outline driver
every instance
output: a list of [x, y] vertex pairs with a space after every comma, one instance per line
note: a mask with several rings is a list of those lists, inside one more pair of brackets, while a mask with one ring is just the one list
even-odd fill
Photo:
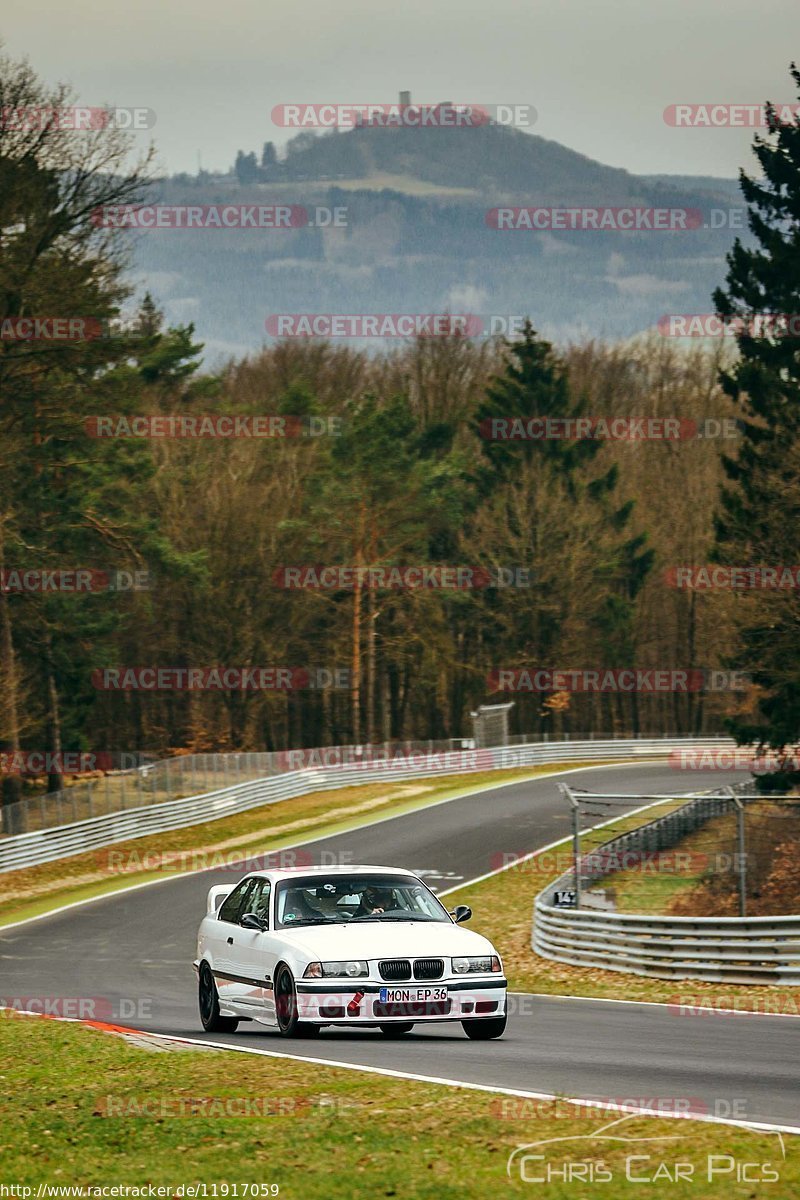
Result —
[[391, 890], [370, 885], [365, 888], [362, 894], [359, 906], [354, 915], [359, 916], [378, 915], [395, 906]]

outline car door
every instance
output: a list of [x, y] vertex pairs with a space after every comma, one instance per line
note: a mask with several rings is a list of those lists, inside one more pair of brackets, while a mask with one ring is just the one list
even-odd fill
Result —
[[225, 1005], [236, 1005], [247, 989], [238, 969], [237, 942], [239, 935], [245, 932], [239, 925], [240, 917], [246, 912], [250, 897], [258, 880], [252, 876], [241, 882], [223, 902], [219, 910], [212, 951], [213, 973], [220, 999]]
[[256, 878], [252, 889], [248, 891], [238, 915], [238, 926], [233, 935], [231, 974], [237, 978], [237, 989], [235, 999], [237, 1011], [245, 1015], [252, 1015], [255, 1019], [274, 1018], [274, 1001], [272, 973], [266, 952], [269, 933], [242, 927], [241, 922], [244, 915], [251, 914], [264, 921], [268, 930], [270, 918], [271, 880], [264, 878]]

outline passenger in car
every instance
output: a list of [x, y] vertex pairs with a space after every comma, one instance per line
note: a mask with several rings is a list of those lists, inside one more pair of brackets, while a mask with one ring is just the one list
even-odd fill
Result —
[[284, 906], [283, 921], [301, 920], [324, 919], [324, 914], [311, 905], [304, 889], [298, 888], [288, 892]]

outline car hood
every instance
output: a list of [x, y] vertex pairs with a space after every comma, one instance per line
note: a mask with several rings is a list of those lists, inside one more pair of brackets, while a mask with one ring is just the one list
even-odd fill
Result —
[[328, 961], [342, 959], [370, 959], [408, 957], [482, 955], [496, 952], [488, 939], [474, 932], [449, 923], [405, 922], [373, 922], [307, 927], [293, 931], [283, 929], [277, 934], [300, 953], [305, 953], [310, 961]]

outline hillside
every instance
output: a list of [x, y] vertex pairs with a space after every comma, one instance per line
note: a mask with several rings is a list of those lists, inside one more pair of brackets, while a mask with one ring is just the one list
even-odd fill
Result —
[[[172, 321], [194, 321], [211, 358], [252, 351], [266, 339], [264, 322], [271, 313], [381, 313], [458, 311], [484, 314], [531, 315], [542, 331], [558, 340], [584, 335], [627, 336], [654, 325], [665, 312], [708, 312], [711, 292], [724, 275], [724, 256], [734, 237], [727, 214], [737, 195], [735, 181], [667, 175], [640, 177], [603, 165], [545, 138], [497, 126], [474, 129], [357, 129], [314, 136], [304, 132], [290, 142], [283, 160], [266, 153], [262, 169], [253, 153], [238, 177], [182, 176], [158, 182], [152, 200], [166, 204], [291, 204], [346, 209], [346, 227], [296, 228], [285, 230], [157, 230], [136, 235], [134, 262], [141, 282], [150, 287]], [[700, 209], [701, 227], [681, 232], [566, 231], [506, 232], [487, 226], [488, 209], [509, 206], [666, 207]]]
[[474, 189], [489, 197], [541, 193], [542, 187], [554, 201], [580, 197], [589, 202], [595, 199], [610, 203], [628, 198], [637, 191], [634, 178], [624, 171], [605, 166], [552, 141], [511, 128], [489, 125], [477, 128], [388, 129], [362, 128], [310, 138], [302, 134], [289, 145], [285, 161], [272, 169], [276, 177], [281, 170], [290, 179], [302, 180], [337, 179], [341, 177], [369, 179], [373, 175], [389, 172], [441, 186]]

